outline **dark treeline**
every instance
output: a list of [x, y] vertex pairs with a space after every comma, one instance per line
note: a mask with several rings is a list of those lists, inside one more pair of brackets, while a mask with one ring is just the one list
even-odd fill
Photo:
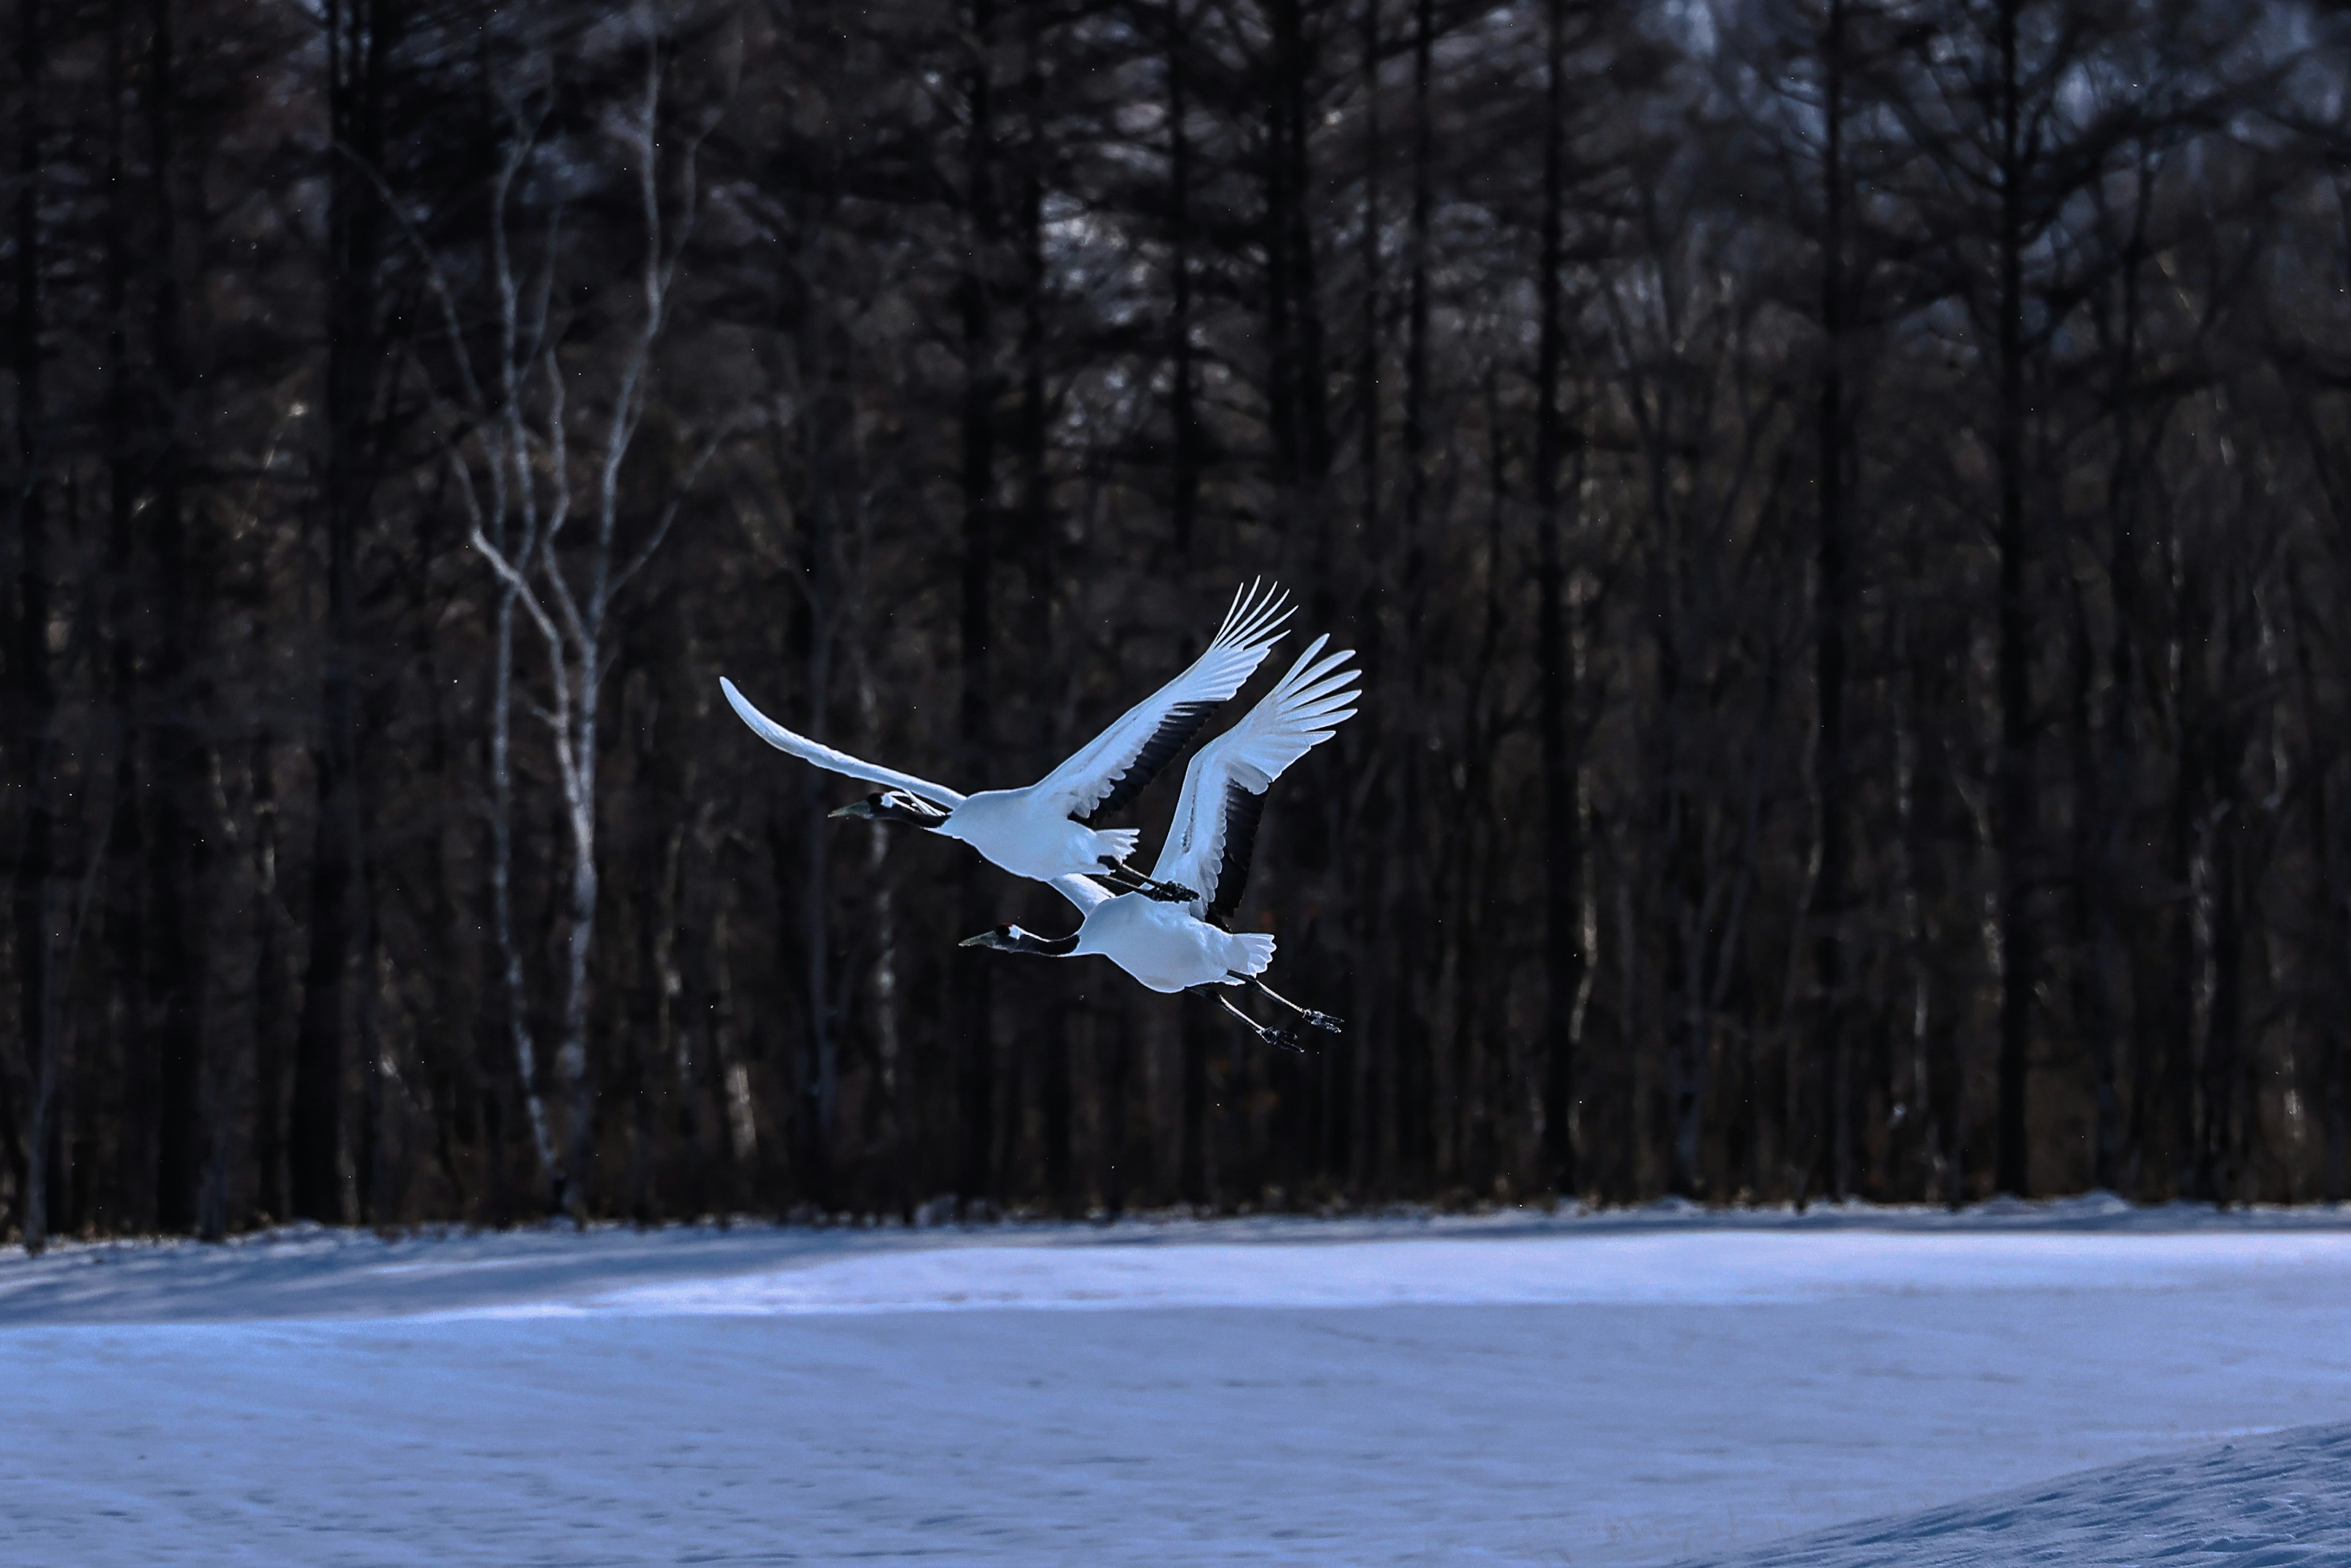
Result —
[[[951, 1196], [969, 1213], [1521, 1197], [1917, 1200], [2107, 1188], [2138, 1198], [2344, 1198], [2351, 1136], [2351, 55], [2331, 11], [2227, 0], [944, 0], [488, 5], [483, 0], [9, 0], [5, 28], [0, 758], [0, 1237], [237, 1229], [267, 1222], [901, 1212]], [[1275, 575], [1368, 671], [1364, 713], [1275, 789], [1245, 919], [1280, 936], [1275, 984], [1353, 1025], [1311, 1056], [1268, 1055], [1200, 1003], [1149, 996], [1104, 965], [1027, 962], [954, 946], [998, 918], [1067, 930], [1059, 902], [913, 831], [823, 815], [862, 791], [763, 747], [718, 699], [720, 674], [805, 733], [966, 787], [1029, 780], [1198, 651], [1239, 580]], [[1134, 818], [1155, 846], [1176, 790], [1171, 770]]]

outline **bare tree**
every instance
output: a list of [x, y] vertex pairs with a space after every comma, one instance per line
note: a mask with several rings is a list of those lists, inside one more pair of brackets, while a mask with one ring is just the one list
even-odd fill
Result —
[[[633, 42], [643, 60], [635, 100], [613, 110], [601, 129], [632, 172], [643, 261], [634, 278], [634, 318], [611, 365], [602, 405], [575, 406], [570, 384], [578, 371], [557, 307], [563, 202], [549, 201], [538, 257], [528, 273], [518, 265], [514, 239], [516, 184], [549, 148], [541, 138], [555, 68], [544, 54], [524, 57], [502, 95], [505, 144], [492, 187], [489, 234], [497, 350], [486, 375], [477, 368], [444, 267], [431, 267], [458, 389], [447, 456], [471, 526], [470, 541], [496, 575], [498, 615], [491, 742], [492, 880], [509, 1027], [540, 1161], [556, 1208], [584, 1215], [595, 1114], [588, 1040], [598, 893], [598, 747], [601, 690], [613, 661], [612, 620], [616, 601], [666, 540], [682, 506], [733, 425], [717, 423], [666, 484], [667, 497], [633, 543], [622, 539], [624, 468], [642, 432], [700, 191], [697, 154], [716, 117], [701, 111], [664, 147], [665, 39], [641, 16]], [[530, 705], [550, 739], [569, 864], [555, 1069], [564, 1095], [568, 1136], [559, 1160], [539, 1092], [508, 888], [515, 784], [509, 727], [514, 685], [510, 631], [517, 609], [538, 635], [546, 661], [547, 701]]]

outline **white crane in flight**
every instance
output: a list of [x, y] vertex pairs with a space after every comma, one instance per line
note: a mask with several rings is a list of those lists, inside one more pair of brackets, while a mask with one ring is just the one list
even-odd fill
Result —
[[1171, 831], [1152, 874], [1154, 883], [1197, 890], [1187, 900], [1173, 901], [1137, 892], [1114, 893], [1088, 875], [1066, 875], [1050, 881], [1084, 916], [1077, 932], [1049, 939], [1008, 924], [967, 939], [962, 946], [1060, 957], [1102, 955], [1155, 992], [1211, 994], [1262, 1041], [1298, 1050], [1294, 1029], [1259, 1024], [1225, 995], [1222, 988], [1248, 985], [1288, 1010], [1305, 1027], [1336, 1033], [1341, 1021], [1274, 993], [1259, 977], [1274, 957], [1275, 939], [1270, 935], [1232, 932], [1228, 923], [1245, 889], [1266, 792], [1275, 779], [1354, 713], [1360, 671], [1344, 666], [1352, 650], [1320, 657], [1328, 637], [1318, 637], [1275, 687], [1233, 728], [1204, 747], [1189, 764]]
[[1292, 612], [1279, 588], [1259, 580], [1238, 591], [1217, 637], [1188, 668], [1128, 712], [1042, 779], [1024, 788], [964, 794], [904, 772], [872, 764], [800, 736], [766, 717], [724, 676], [721, 688], [739, 716], [768, 744], [827, 770], [883, 788], [831, 814], [905, 822], [968, 844], [987, 861], [1017, 875], [1044, 881], [1082, 873], [1102, 876], [1118, 890], [1164, 900], [1193, 899], [1192, 885], [1144, 876], [1126, 864], [1140, 839], [1136, 829], [1093, 829], [1084, 820], [1124, 808], [1198, 732], [1211, 709], [1234, 695], [1265, 659]]

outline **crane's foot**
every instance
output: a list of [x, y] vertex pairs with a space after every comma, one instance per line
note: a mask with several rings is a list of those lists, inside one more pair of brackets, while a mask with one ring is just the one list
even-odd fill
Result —
[[1335, 1035], [1343, 1031], [1343, 1021], [1337, 1017], [1301, 1006], [1274, 991], [1259, 978], [1251, 977], [1248, 983], [1266, 998], [1291, 1012], [1304, 1027]]
[[1211, 985], [1193, 988], [1193, 994], [1211, 997], [1259, 1043], [1273, 1046], [1301, 1055], [1307, 1054], [1307, 1049], [1293, 1028], [1286, 1025], [1269, 1026], [1259, 1021], [1238, 1007], [1217, 987]]

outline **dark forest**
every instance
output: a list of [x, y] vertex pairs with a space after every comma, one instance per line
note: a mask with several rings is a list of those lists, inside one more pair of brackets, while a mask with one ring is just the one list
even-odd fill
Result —
[[[1101, 1213], [1531, 1201], [1949, 1202], [2085, 1190], [2234, 1203], [2351, 1197], [2351, 40], [2330, 8], [2207, 0], [944, 0], [488, 5], [478, 0], [10, 0], [4, 27], [0, 570], [0, 1238], [233, 1232], [274, 1223]], [[1060, 901], [919, 831], [825, 814], [863, 790], [768, 749], [725, 706], [720, 674], [804, 734], [967, 787], [1031, 780], [1200, 651], [1237, 585], [1263, 574], [1302, 607], [1277, 671], [1318, 631], [1360, 652], [1364, 711], [1271, 793], [1242, 925], [1279, 936], [1275, 983], [1351, 1024], [1302, 1056], [1264, 1050], [1203, 1000], [1150, 995], [1102, 963], [1047, 965], [956, 946], [998, 919], [1068, 930]], [[1156, 846], [1180, 768], [1127, 817]]]

